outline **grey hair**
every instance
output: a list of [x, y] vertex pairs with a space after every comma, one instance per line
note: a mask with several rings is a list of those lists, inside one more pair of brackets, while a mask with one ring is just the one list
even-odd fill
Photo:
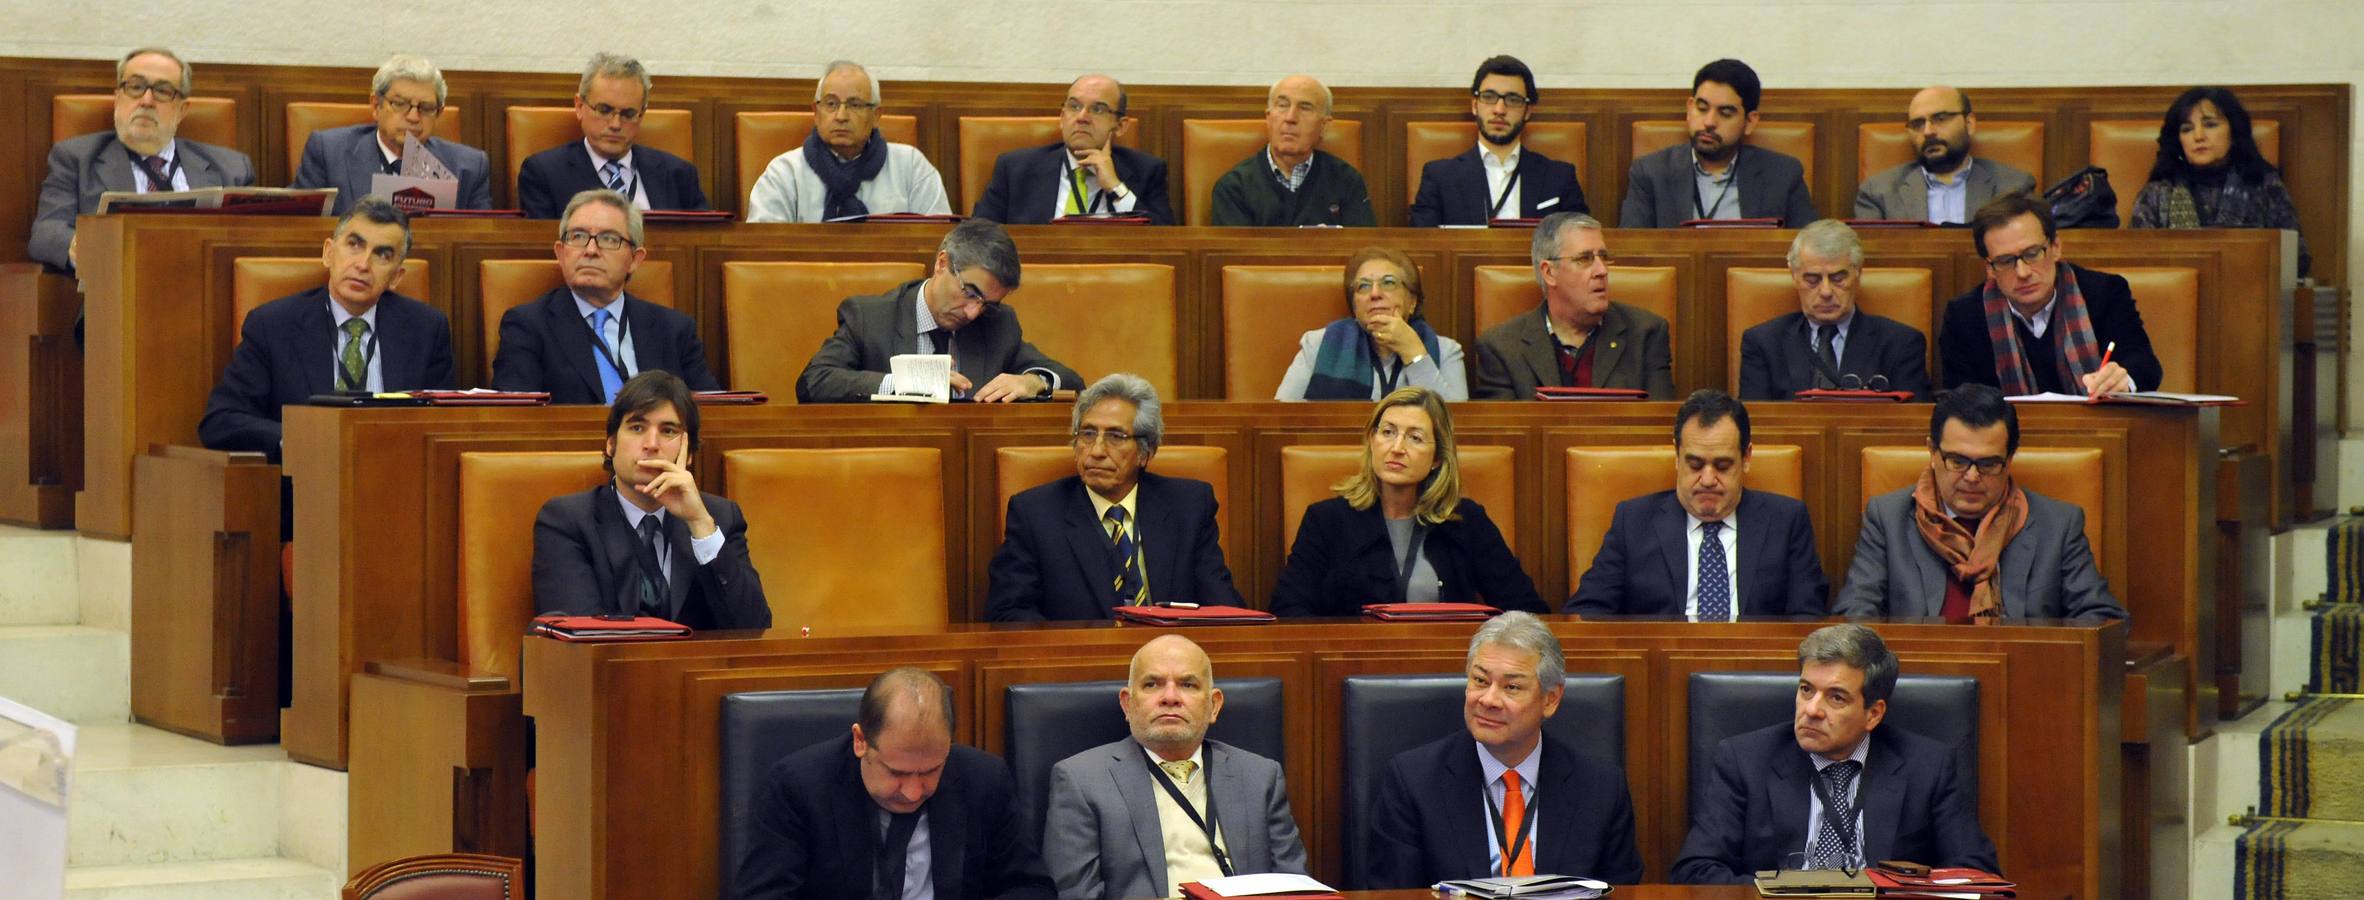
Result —
[[853, 61], [840, 59], [830, 62], [816, 81], [814, 102], [818, 103], [823, 99], [825, 82], [832, 75], [845, 70], [859, 71], [870, 85], [869, 102], [875, 106], [881, 103], [881, 91], [879, 81], [862, 65]]
[[1546, 691], [1565, 686], [1565, 661], [1559, 640], [1538, 617], [1524, 611], [1510, 611], [1497, 616], [1485, 623], [1473, 636], [1468, 647], [1465, 666], [1473, 664], [1480, 649], [1488, 645], [1505, 647], [1535, 653], [1539, 658], [1537, 669], [1538, 687]]
[[1811, 633], [1800, 643], [1797, 654], [1800, 670], [1809, 664], [1842, 663], [1864, 673], [1862, 699], [1866, 706], [1890, 698], [1900, 673], [1900, 663], [1874, 629], [1858, 624], [1848, 623], [1823, 627]]
[[1162, 409], [1156, 390], [1146, 379], [1131, 373], [1114, 373], [1101, 378], [1078, 394], [1071, 415], [1071, 432], [1081, 429], [1081, 417], [1092, 407], [1104, 400], [1118, 399], [1127, 401], [1137, 406], [1130, 429], [1144, 453], [1154, 454], [1162, 442]]
[[559, 220], [559, 234], [562, 239], [569, 228], [572, 217], [580, 207], [595, 203], [608, 205], [623, 212], [627, 220], [627, 234], [635, 247], [643, 246], [643, 215], [641, 210], [619, 192], [611, 189], [600, 188], [581, 191], [570, 199]]
[[1530, 267], [1534, 269], [1539, 286], [1544, 284], [1540, 267], [1543, 262], [1557, 255], [1563, 231], [1569, 228], [1603, 230], [1602, 223], [1588, 214], [1573, 212], [1558, 212], [1545, 217], [1537, 225], [1531, 238], [1530, 255]]
[[1267, 106], [1279, 92], [1281, 84], [1292, 78], [1304, 78], [1314, 83], [1319, 92], [1321, 100], [1321, 113], [1327, 117], [1333, 110], [1333, 94], [1326, 84], [1310, 75], [1300, 74], [1291, 74], [1278, 80], [1268, 89]]
[[184, 96], [192, 94], [193, 70], [190, 64], [168, 48], [157, 46], [145, 46], [129, 51], [119, 60], [117, 68], [117, 82], [125, 80], [128, 63], [133, 59], [142, 55], [159, 55], [172, 60], [180, 67], [181, 73], [178, 84]]
[[1793, 239], [1786, 256], [1787, 266], [1794, 271], [1799, 268], [1802, 255], [1807, 253], [1826, 258], [1844, 255], [1851, 268], [1861, 268], [1864, 258], [1862, 246], [1856, 232], [1841, 219], [1820, 219], [1801, 229]]
[[939, 249], [948, 256], [952, 266], [977, 266], [983, 268], [1001, 282], [1005, 290], [1015, 290], [1020, 286], [1021, 266], [1018, 251], [1005, 229], [998, 223], [985, 219], [972, 218], [958, 224], [943, 238]]
[[372, 194], [362, 197], [339, 219], [333, 232], [337, 236], [345, 235], [354, 220], [363, 220], [374, 224], [399, 226], [402, 232], [402, 257], [407, 258], [411, 243], [411, 228], [408, 215], [386, 197]]
[[634, 57], [603, 51], [593, 53], [588, 62], [578, 85], [578, 95], [587, 95], [595, 79], [600, 77], [636, 79], [643, 92], [643, 104], [651, 90], [651, 78], [643, 64]]
[[377, 70], [372, 81], [372, 95], [383, 97], [395, 81], [406, 80], [433, 84], [437, 105], [443, 105], [447, 99], [447, 86], [443, 75], [437, 67], [424, 57], [407, 54], [397, 54], [388, 58]]

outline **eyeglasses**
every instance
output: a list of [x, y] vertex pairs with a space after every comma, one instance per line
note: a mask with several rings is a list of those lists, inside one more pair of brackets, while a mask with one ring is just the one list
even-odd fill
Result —
[[152, 82], [135, 77], [122, 80], [116, 87], [116, 92], [126, 100], [136, 100], [144, 94], [152, 94], [159, 103], [169, 103], [184, 99], [186, 95], [176, 83], [162, 81]]
[[949, 270], [966, 300], [976, 303], [987, 304], [994, 302], [987, 297], [980, 288], [961, 279], [961, 268], [956, 265], [952, 265]]
[[2018, 253], [1995, 256], [1984, 260], [1987, 266], [1996, 276], [2014, 271], [2017, 264], [2025, 263], [2032, 269], [2045, 258], [2050, 249], [2049, 244], [2040, 244], [2028, 248]]
[[[1090, 115], [1095, 118], [1108, 118], [1120, 115], [1119, 111], [1102, 102], [1093, 102], [1088, 108]], [[1085, 112], [1087, 108], [1082, 102], [1075, 98], [1068, 98], [1062, 107], [1068, 115], [1073, 115]]]
[[1924, 117], [1916, 117], [1907, 119], [1905, 123], [1907, 129], [1911, 131], [1920, 131], [1930, 124], [1934, 124], [1941, 128], [1949, 125], [1954, 121], [1962, 117], [1964, 113], [1957, 111], [1940, 111]]
[[1950, 471], [1959, 474], [1975, 466], [1982, 476], [2000, 476], [2006, 471], [2009, 461], [2008, 457], [1991, 457], [1974, 460], [1956, 453], [1940, 451], [1940, 457]]
[[636, 108], [618, 108], [602, 103], [590, 104], [588, 108], [599, 119], [618, 118], [627, 123], [637, 121], [642, 117], [644, 110]]
[[1407, 288], [1406, 282], [1394, 275], [1383, 275], [1375, 281], [1371, 279], [1362, 279], [1354, 282], [1352, 289], [1355, 296], [1363, 296], [1371, 294], [1376, 290], [1382, 290], [1392, 293]]
[[628, 236], [609, 231], [595, 233], [582, 229], [571, 229], [562, 234], [560, 241], [567, 246], [579, 249], [584, 248], [594, 243], [602, 250], [613, 251], [636, 245]]
[[444, 105], [439, 101], [414, 101], [403, 98], [380, 95], [379, 99], [386, 108], [398, 116], [405, 116], [415, 110], [423, 117], [432, 118], [439, 114]]
[[1414, 449], [1429, 447], [1430, 441], [1425, 433], [1413, 430], [1402, 430], [1391, 424], [1383, 424], [1372, 432], [1380, 443], [1394, 444], [1400, 439]]
[[1582, 268], [1588, 268], [1597, 263], [1605, 266], [1613, 264], [1613, 256], [1609, 251], [1603, 250], [1585, 252], [1570, 256], [1548, 257], [1549, 260], [1571, 262]]
[[1497, 104], [1506, 104], [1509, 109], [1514, 110], [1524, 109], [1533, 101], [1525, 95], [1514, 93], [1503, 93], [1490, 91], [1472, 92], [1479, 105], [1490, 106]]
[[815, 102], [814, 107], [820, 112], [833, 115], [843, 110], [853, 115], [861, 115], [876, 109], [878, 104], [858, 99], [841, 100], [833, 96]]
[[1105, 443], [1111, 446], [1121, 446], [1136, 439], [1135, 435], [1127, 431], [1119, 429], [1102, 430], [1087, 427], [1071, 432], [1071, 442], [1076, 449], [1084, 449]]

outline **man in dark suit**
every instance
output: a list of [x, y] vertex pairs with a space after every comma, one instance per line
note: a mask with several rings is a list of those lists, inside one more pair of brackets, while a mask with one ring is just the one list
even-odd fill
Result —
[[1610, 255], [1600, 223], [1587, 214], [1554, 213], [1539, 223], [1531, 240], [1531, 257], [1544, 298], [1538, 309], [1490, 328], [1478, 338], [1473, 399], [1532, 400], [1538, 386], [1645, 389], [1651, 399], [1669, 400], [1674, 394], [1668, 321], [1649, 311], [1609, 299]]
[[[1530, 68], [1515, 57], [1500, 55], [1484, 60], [1473, 79], [1470, 108], [1481, 138], [1475, 147], [1455, 156], [1425, 163], [1409, 218], [1413, 228], [1446, 225], [1484, 225], [1494, 219], [1533, 219], [1557, 212], [1589, 212], [1574, 166], [1523, 147], [1520, 137], [1541, 97]], [[1518, 202], [1508, 202], [1514, 192]]]
[[406, 138], [413, 138], [457, 178], [457, 209], [491, 209], [489, 160], [481, 150], [433, 136], [448, 94], [441, 71], [425, 58], [398, 54], [384, 62], [373, 77], [370, 105], [375, 122], [316, 131], [308, 138], [292, 185], [300, 189], [338, 188], [335, 212], [340, 215], [358, 199], [371, 193], [373, 174], [400, 174]]
[[610, 403], [625, 381], [638, 372], [662, 370], [675, 374], [696, 391], [720, 390], [720, 384], [708, 368], [695, 321], [681, 312], [628, 296], [625, 287], [646, 255], [641, 211], [616, 191], [592, 188], [574, 196], [565, 210], [553, 249], [565, 285], [503, 313], [492, 387], [502, 391], [549, 391], [553, 403]]
[[524, 160], [518, 175], [518, 204], [528, 218], [556, 219], [569, 199], [584, 191], [605, 188], [627, 196], [635, 208], [646, 210], [709, 210], [695, 164], [655, 147], [636, 144], [650, 94], [651, 80], [644, 66], [635, 58], [602, 51], [593, 55], [580, 82], [572, 104], [583, 136], [581, 144], [570, 142], [538, 152]]
[[800, 900], [806, 898], [882, 898], [893, 900], [1051, 900], [1054, 891], [1037, 852], [1037, 839], [1020, 825], [1011, 776], [1001, 759], [951, 740], [955, 714], [950, 688], [931, 672], [907, 667], [887, 671], [869, 683], [850, 734], [790, 753], [772, 768], [762, 796], [752, 806], [755, 823], [746, 856], [736, 861], [736, 900]]
[[2033, 192], [2037, 187], [2031, 175], [1996, 160], [1972, 156], [1976, 118], [1966, 93], [1948, 86], [1933, 86], [1918, 92], [1907, 107], [1906, 131], [1916, 159], [1870, 176], [1861, 184], [1853, 205], [1856, 218], [1933, 222], [1941, 224], [1966, 224], [1971, 213], [2002, 194]]
[[52, 147], [28, 246], [30, 258], [69, 273], [77, 264], [76, 216], [95, 212], [105, 192], [153, 192], [253, 185], [255, 178], [252, 161], [241, 152], [175, 136], [187, 112], [192, 80], [189, 67], [167, 48], [143, 47], [132, 51], [118, 62], [114, 106], [114, 130], [70, 138]]
[[1799, 390], [1841, 388], [1910, 392], [1918, 400], [1930, 392], [1926, 339], [1909, 325], [1859, 310], [1855, 296], [1863, 270], [1863, 249], [1854, 231], [1842, 221], [1823, 219], [1808, 225], [1793, 240], [1786, 259], [1801, 309], [1751, 327], [1742, 334], [1740, 392], [1742, 400], [1788, 400]]
[[1128, 113], [1128, 97], [1122, 86], [1108, 75], [1085, 75], [1071, 84], [1059, 116], [1059, 143], [1007, 152], [996, 158], [991, 180], [973, 208], [973, 216], [1008, 224], [1042, 224], [1068, 216], [1146, 216], [1153, 225], [1175, 224], [1167, 190], [1167, 163], [1151, 154], [1114, 144], [1116, 138], [1137, 123]]
[[2027, 194], [2001, 196], [1978, 210], [1970, 222], [1974, 243], [1990, 274], [1986, 283], [1947, 302], [1939, 338], [1944, 387], [1975, 383], [1998, 387], [2008, 396], [2053, 392], [2098, 396], [2109, 393], [2159, 389], [2164, 374], [2127, 281], [2120, 276], [2069, 264], [2063, 257], [2049, 203]]
[[1280, 80], [1269, 90], [1265, 118], [1268, 145], [1223, 174], [1212, 187], [1210, 224], [1220, 226], [1292, 227], [1313, 225], [1371, 227], [1377, 224], [1369, 199], [1370, 193], [1361, 173], [1342, 159], [1319, 148], [1333, 109], [1330, 89], [1309, 75], [1291, 75]]
[[1996, 872], [1997, 854], [1978, 822], [1977, 798], [1967, 789], [1952, 747], [1895, 727], [1881, 728], [1900, 664], [1873, 630], [1853, 623], [1820, 628], [1802, 641], [1798, 653], [1800, 676], [1793, 721], [1729, 737], [1716, 748], [1712, 781], [1692, 788], [1690, 829], [1671, 871], [1671, 882], [1749, 884], [1757, 871], [1779, 868], [1835, 869], [1894, 859]]
[[365, 197], [343, 216], [322, 249], [328, 284], [259, 306], [246, 317], [232, 359], [211, 394], [198, 430], [202, 444], [210, 449], [266, 453], [276, 463], [281, 445], [281, 406], [304, 403], [314, 394], [344, 391], [388, 391], [452, 388], [451, 334], [447, 317], [434, 307], [392, 292], [402, 275], [410, 238], [407, 216], [383, 198]]
[[1390, 761], [1376, 791], [1369, 840], [1370, 888], [1419, 888], [1444, 880], [1548, 874], [1579, 876], [1620, 884], [1640, 883], [1644, 874], [1635, 844], [1633, 812], [1624, 774], [1616, 765], [1580, 755], [1542, 731], [1543, 722], [1557, 712], [1564, 690], [1564, 660], [1558, 638], [1534, 615], [1512, 610], [1486, 622], [1472, 638], [1466, 660], [1465, 730], [1403, 752]]
[[1685, 616], [1697, 621], [1731, 621], [1742, 615], [1824, 615], [1829, 586], [1820, 566], [1808, 510], [1799, 499], [1743, 488], [1752, 450], [1746, 406], [1721, 391], [1703, 390], [1693, 393], [1678, 410], [1674, 426], [1675, 488], [1618, 503], [1602, 545], [1566, 607], [1566, 613]]
[[1077, 474], [1021, 492], [1009, 499], [1003, 544], [992, 559], [986, 616], [989, 621], [1108, 619], [1114, 607], [1171, 599], [1211, 605], [1242, 605], [1218, 542], [1218, 506], [1210, 485], [1196, 480], [1161, 476], [1145, 471], [1162, 441], [1161, 406], [1153, 386], [1135, 374], [1119, 373], [1104, 377], [1079, 394], [1070, 420]]
[[612, 475], [608, 484], [547, 500], [536, 517], [533, 572], [536, 606], [542, 614], [647, 616], [677, 622], [699, 630], [768, 628], [773, 620], [758, 575], [752, 566], [745, 537], [746, 519], [735, 502], [700, 490], [691, 469], [700, 417], [689, 387], [670, 373], [652, 369], [624, 384], [611, 406], [602, 466]]
[[1702, 67], [1695, 76], [1692, 96], [1685, 102], [1686, 124], [1692, 140], [1635, 159], [1618, 221], [1621, 228], [1677, 227], [1685, 221], [1707, 219], [1778, 218], [1784, 227], [1798, 228], [1820, 217], [1811, 200], [1800, 161], [1785, 154], [1744, 143], [1758, 125], [1761, 84], [1754, 70], [1737, 59], [1721, 59]]
[[931, 277], [907, 282], [885, 295], [852, 297], [841, 302], [837, 312], [838, 328], [810, 359], [795, 387], [799, 402], [858, 402], [896, 389], [890, 358], [906, 354], [946, 354], [952, 356], [951, 391], [977, 402], [1006, 402], [1043, 397], [1062, 387], [1072, 389], [1083, 381], [1074, 371], [1043, 354], [1024, 339], [1016, 312], [1003, 303], [1020, 285], [1021, 265], [1015, 245], [997, 222], [973, 218], [954, 227], [940, 245]]

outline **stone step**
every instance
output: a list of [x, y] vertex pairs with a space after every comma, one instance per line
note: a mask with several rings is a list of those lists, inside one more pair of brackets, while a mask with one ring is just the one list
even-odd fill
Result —
[[97, 867], [69, 869], [66, 879], [68, 900], [336, 900], [345, 880], [328, 869], [295, 860], [272, 857], [260, 858]]
[[45, 531], [0, 525], [0, 573], [8, 573], [0, 579], [0, 626], [31, 625], [73, 625], [79, 622], [79, 589], [77, 575], [77, 537], [71, 531]]
[[128, 722], [130, 685], [127, 632], [76, 625], [21, 625], [0, 627], [0, 695], [77, 724], [117, 724]]
[[[2283, 837], [2286, 870], [2249, 873], [2252, 879], [2263, 879], [2262, 890], [2249, 890], [2241, 881], [2239, 841], [2248, 828], [2218, 823], [2197, 840], [2194, 867], [2195, 896], [2213, 896], [2249, 900], [2306, 900], [2355, 897], [2364, 886], [2364, 824], [2309, 821], [2299, 825]], [[2278, 891], [2271, 879], [2281, 878]]]
[[277, 745], [226, 747], [140, 725], [122, 724], [84, 727], [79, 730], [69, 818], [69, 867], [82, 868], [281, 856], [282, 789], [290, 763]]

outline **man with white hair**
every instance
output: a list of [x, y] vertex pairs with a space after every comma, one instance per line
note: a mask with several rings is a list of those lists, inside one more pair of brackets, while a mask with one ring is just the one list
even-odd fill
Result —
[[187, 112], [192, 83], [190, 67], [168, 48], [144, 47], [130, 51], [118, 62], [112, 130], [83, 135], [55, 144], [49, 155], [49, 173], [43, 182], [28, 249], [30, 258], [61, 270], [73, 271], [78, 253], [74, 230], [77, 216], [95, 211], [104, 192], [161, 192], [212, 187], [253, 185], [255, 178], [252, 161], [239, 151], [177, 137], [177, 129]]
[[[583, 139], [536, 152], [522, 163], [518, 177], [518, 205], [530, 219], [557, 219], [572, 198], [585, 191], [604, 189], [618, 192], [639, 210], [709, 210], [696, 165], [666, 151], [637, 142], [651, 95], [651, 77], [641, 62], [630, 56], [599, 51], [589, 59], [572, 103]], [[511, 147], [512, 153], [531, 148]]]
[[303, 189], [338, 188], [333, 213], [340, 216], [371, 191], [372, 175], [401, 173], [406, 138], [413, 138], [458, 179], [457, 209], [492, 209], [489, 161], [484, 151], [435, 136], [439, 116], [446, 104], [448, 89], [441, 71], [426, 58], [399, 53], [387, 59], [373, 76], [370, 103], [373, 122], [319, 130], [308, 137], [292, 186]]
[[952, 213], [939, 172], [915, 146], [888, 142], [876, 126], [881, 107], [879, 84], [862, 65], [841, 59], [830, 64], [817, 84], [813, 105], [814, 127], [800, 146], [773, 159], [750, 192], [747, 222], [823, 222], [877, 214], [911, 213], [947, 215]]
[[1824, 219], [1799, 230], [1790, 247], [1786, 260], [1800, 310], [1786, 313], [1747, 329], [1742, 335], [1739, 386], [1742, 400], [1789, 400], [1799, 390], [1844, 388], [1910, 392], [1918, 400], [1931, 393], [1926, 337], [1906, 324], [1859, 309], [1856, 296], [1865, 269], [1862, 245], [1853, 229], [1840, 220]]
[[1360, 172], [1342, 159], [1319, 149], [1325, 126], [1331, 121], [1332, 95], [1327, 87], [1309, 75], [1290, 75], [1270, 88], [1265, 116], [1268, 145], [1222, 176], [1212, 188], [1212, 224], [1219, 226], [1292, 226], [1325, 225], [1373, 227], [1377, 224], [1369, 200], [1369, 190]]

